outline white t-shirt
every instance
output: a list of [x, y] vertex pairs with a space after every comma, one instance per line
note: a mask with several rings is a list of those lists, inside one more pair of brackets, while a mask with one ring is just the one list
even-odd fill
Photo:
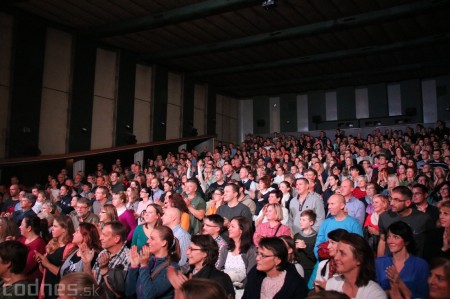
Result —
[[[369, 281], [367, 285], [359, 288], [356, 295], [353, 299], [387, 299], [387, 296], [385, 292], [377, 283], [373, 281]], [[342, 276], [334, 276], [328, 280], [326, 284], [326, 290], [334, 290], [342, 293], [343, 288], [344, 280]]]

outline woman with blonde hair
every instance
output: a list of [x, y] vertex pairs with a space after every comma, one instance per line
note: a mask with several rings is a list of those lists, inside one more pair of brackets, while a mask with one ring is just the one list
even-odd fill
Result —
[[394, 188], [401, 185], [396, 174], [389, 174], [387, 178], [387, 187], [381, 194], [389, 197], [389, 198], [391, 197], [391, 193]]
[[366, 240], [373, 249], [375, 253], [376, 252], [379, 240], [379, 235], [380, 235], [378, 226], [379, 216], [380, 215], [388, 210], [390, 205], [388, 197], [380, 194], [375, 194], [372, 200], [373, 213], [372, 213], [367, 216], [363, 226], [364, 236]]
[[256, 228], [256, 230], [253, 236], [253, 240], [256, 247], [258, 247], [259, 242], [261, 238], [267, 237], [271, 237], [286, 236], [292, 237], [292, 235], [289, 226], [281, 224], [282, 219], [283, 221], [283, 213], [281, 205], [278, 203], [270, 203], [264, 207], [265, 215], [267, 219], [267, 222], [260, 223]]
[[127, 209], [132, 210], [135, 214], [134, 214], [136, 219], [137, 218], [140, 216], [136, 214], [136, 212], [139, 204], [139, 189], [134, 187], [128, 187], [126, 191], [127, 199], [127, 201], [126, 205]]
[[97, 225], [98, 231], [99, 229], [99, 233], [101, 236], [101, 232], [105, 224], [108, 222], [119, 220], [118, 217], [116, 208], [111, 204], [106, 204], [101, 208], [99, 218], [99, 222]]

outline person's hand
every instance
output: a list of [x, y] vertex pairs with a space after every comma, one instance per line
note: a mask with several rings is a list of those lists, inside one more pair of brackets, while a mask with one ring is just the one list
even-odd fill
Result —
[[398, 284], [400, 280], [400, 276], [395, 266], [390, 266], [386, 268], [386, 275], [389, 280], [391, 284]]
[[109, 261], [110, 257], [110, 254], [106, 251], [99, 255], [97, 260], [99, 265], [99, 268], [108, 268]]
[[306, 241], [302, 240], [299, 239], [295, 241], [295, 247], [298, 249], [305, 249], [307, 247], [305, 242]]
[[6, 236], [5, 240], [7, 241], [14, 240], [17, 238], [14, 236]]
[[224, 227], [228, 227], [229, 225], [229, 221], [226, 217], [222, 217], [224, 218]]
[[327, 280], [325, 279], [318, 279], [314, 281], [314, 285], [320, 289], [325, 291], [326, 285]]
[[187, 207], [191, 206], [191, 198], [190, 200], [187, 196], [184, 198], [185, 204], [186, 202]]
[[379, 235], [379, 231], [373, 227], [369, 226], [368, 225], [368, 230], [370, 234], [375, 235]]
[[139, 262], [141, 267], [146, 267], [150, 258], [150, 248], [147, 246], [143, 246], [141, 249], [139, 256]]
[[169, 266], [167, 269], [167, 276], [172, 286], [175, 290], [175, 291], [179, 290], [184, 282], [188, 280], [188, 278], [180, 271], [176, 269], [172, 266]]
[[34, 253], [35, 251], [35, 258], [38, 263], [44, 267], [47, 268], [47, 267], [50, 263], [47, 258], [47, 257], [43, 255], [37, 251], [35, 249]]
[[136, 244], [135, 246], [132, 246], [129, 253], [130, 259], [130, 266], [134, 268], [138, 267], [140, 262], [140, 259]]
[[444, 231], [443, 238], [443, 244], [442, 251], [446, 252], [447, 251], [450, 249], [450, 227], [446, 227]]
[[89, 264], [92, 262], [95, 253], [93, 249], [89, 249], [86, 243], [82, 243], [79, 247], [79, 255], [84, 264]]

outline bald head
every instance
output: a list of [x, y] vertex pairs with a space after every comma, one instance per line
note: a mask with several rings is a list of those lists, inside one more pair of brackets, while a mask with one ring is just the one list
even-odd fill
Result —
[[181, 218], [181, 212], [179, 209], [171, 207], [166, 209], [162, 218], [163, 225], [164, 225], [168, 226], [172, 228], [180, 224]]

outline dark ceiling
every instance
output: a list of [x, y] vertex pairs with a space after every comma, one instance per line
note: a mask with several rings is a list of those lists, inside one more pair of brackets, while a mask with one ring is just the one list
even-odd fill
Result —
[[274, 95], [320, 89], [331, 89], [341, 86], [356, 86], [376, 83], [437, 76], [449, 73], [450, 59], [450, 0], [421, 1], [387, 0], [277, 0], [277, 6], [269, 9], [262, 8], [262, 0], [212, 0], [208, 1], [192, 0], [2, 0], [0, 8], [10, 11], [31, 13], [84, 35], [97, 39], [102, 43], [130, 50], [138, 55], [140, 60], [167, 66], [171, 70], [185, 72], [200, 81], [212, 84], [220, 91], [239, 98], [263, 95]]

